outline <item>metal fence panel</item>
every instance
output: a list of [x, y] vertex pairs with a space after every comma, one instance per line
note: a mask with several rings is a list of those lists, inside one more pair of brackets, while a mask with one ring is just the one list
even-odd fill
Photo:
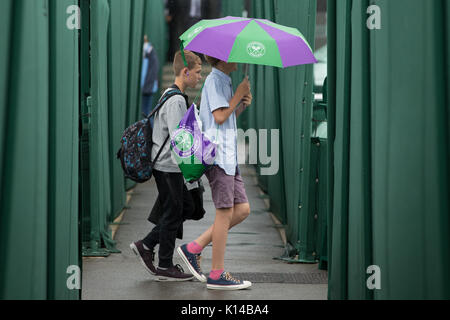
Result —
[[353, 4], [351, 16], [351, 30], [352, 38], [356, 40], [351, 42], [352, 49], [351, 83], [350, 104], [361, 108], [352, 108], [349, 112], [349, 118], [351, 122], [349, 130], [349, 171], [348, 175], [349, 183], [348, 189], [349, 193], [348, 214], [348, 251], [352, 253], [348, 257], [348, 299], [370, 299], [374, 292], [368, 289], [366, 283], [367, 275], [365, 271], [372, 263], [371, 198], [371, 178], [369, 174], [371, 166], [370, 99], [369, 43], [369, 29], [360, 27], [366, 23], [366, 12], [370, 1], [360, 1]]
[[[425, 1], [380, 1], [379, 5], [384, 15], [389, 33], [384, 32], [372, 35], [374, 48], [379, 52], [390, 52], [384, 59], [375, 57], [372, 70], [376, 70], [372, 97], [373, 127], [373, 190], [374, 264], [379, 264], [385, 275], [385, 289], [375, 293], [375, 297], [383, 299], [412, 298], [437, 299], [450, 298], [450, 279], [448, 272], [450, 266], [449, 182], [445, 177], [449, 170], [448, 153], [448, 142], [445, 137], [445, 128], [449, 128], [444, 114], [448, 114], [449, 102], [446, 98], [445, 85], [448, 81], [448, 71], [441, 67], [448, 64], [449, 54], [444, 49], [449, 40], [444, 30], [450, 16], [444, 14], [448, 1], [423, 2]], [[403, 268], [409, 261], [416, 261], [414, 268]], [[382, 83], [383, 79], [389, 86], [387, 91]], [[412, 278], [416, 286], [409, 286]], [[377, 176], [381, 169], [386, 174]], [[385, 125], [381, 123], [382, 118], [386, 120]]]
[[48, 299], [79, 299], [79, 290], [69, 290], [66, 283], [68, 277], [67, 270], [69, 266], [80, 266], [78, 239], [78, 160], [79, 102], [78, 79], [78, 29], [71, 30], [66, 27], [67, 15], [66, 10], [69, 6], [79, 4], [74, 0], [50, 0], [49, 5], [50, 29], [50, 78], [49, 141], [48, 222]]
[[[128, 90], [127, 111], [126, 126], [130, 125], [142, 118], [141, 113], [140, 79], [142, 52], [144, 16], [145, 3], [144, 0], [135, 0], [131, 2], [131, 19], [132, 23], [130, 28], [129, 57]], [[126, 181], [126, 188], [127, 190], [135, 186], [137, 184], [128, 179]]]
[[45, 299], [47, 295], [47, 264], [48, 160], [48, 140], [49, 72], [48, 2], [43, 0], [29, 1], [22, 0], [12, 2], [11, 29], [11, 43], [6, 48], [9, 52], [10, 73], [8, 78], [7, 103], [2, 127], [4, 143], [1, 152], [3, 158], [2, 192], [0, 196], [0, 299]]
[[[11, 24], [13, 1], [11, 0], [5, 0], [0, 3], [0, 70], [4, 70], [0, 76], [0, 129], [0, 150], [3, 150], [5, 142], [5, 137], [6, 133], [4, 129], [6, 128], [7, 109], [8, 99], [8, 94], [7, 94], [9, 86], [8, 81], [10, 73], [8, 66], [10, 59], [10, 51], [12, 31]], [[3, 176], [3, 155], [0, 158], [0, 175]], [[0, 183], [0, 194], [3, 194], [3, 185]]]
[[[347, 251], [348, 217], [347, 213], [348, 203], [348, 199], [344, 196], [348, 194], [348, 137], [343, 133], [348, 131], [348, 125], [349, 118], [348, 103], [349, 95], [347, 91], [349, 87], [350, 65], [350, 44], [348, 40], [350, 36], [350, 19], [348, 11], [351, 6], [351, 1], [344, 0], [342, 4], [337, 3], [335, 12], [330, 11], [332, 6], [328, 7], [329, 15], [334, 15], [336, 22], [336, 43], [340, 44], [335, 48], [336, 69], [336, 79], [330, 78], [330, 85], [336, 88], [336, 96], [332, 97], [329, 93], [329, 101], [330, 109], [335, 110], [335, 118], [329, 120], [330, 123], [333, 119], [336, 127], [335, 132], [336, 137], [332, 142], [334, 146], [334, 166], [335, 170], [334, 181], [333, 215], [332, 224], [333, 228], [332, 239], [332, 246], [330, 246], [330, 251], [332, 266], [330, 273], [334, 278], [329, 278], [329, 298], [342, 297], [347, 296], [347, 288], [345, 284], [347, 283], [347, 259], [348, 255]], [[340, 210], [346, 214], [341, 215], [335, 214], [336, 210]], [[329, 48], [333, 52], [334, 48]]]
[[108, 252], [116, 252], [115, 244], [111, 239], [111, 231], [109, 227], [111, 212], [110, 174], [109, 165], [110, 163], [108, 127], [108, 104], [107, 59], [107, 37], [109, 22], [109, 5], [107, 0], [90, 1], [90, 64], [91, 86], [90, 90], [91, 96], [91, 102], [88, 108], [90, 112], [89, 145], [89, 190], [90, 196], [89, 211], [90, 221], [89, 238], [88, 236], [90, 254], [94, 254], [104, 250], [100, 247], [106, 246]]
[[[312, 65], [308, 65], [279, 70], [279, 75], [282, 147], [285, 153], [283, 160], [284, 164], [287, 216], [288, 223], [287, 228], [287, 236], [298, 252], [298, 262], [313, 262], [317, 259], [313, 255], [314, 249], [308, 246], [308, 232], [312, 231], [309, 215], [309, 187], [310, 159], [310, 148], [312, 113], [312, 92], [313, 88], [312, 77]], [[276, 23], [291, 26], [300, 30], [314, 49], [316, 1], [275, 1]]]
[[126, 202], [125, 185], [125, 181], [122, 168], [120, 163], [114, 155], [120, 147], [120, 141], [126, 125], [128, 81], [128, 74], [129, 70], [128, 65], [131, 10], [131, 2], [120, 0], [110, 0], [110, 24], [108, 42], [108, 99], [109, 111], [108, 115], [109, 133], [109, 147], [111, 178], [111, 214], [110, 221], [114, 220], [121, 212]]
[[[336, 109], [335, 117], [329, 118], [331, 135], [336, 135], [331, 155], [334, 159], [334, 203], [332, 231], [332, 255], [329, 277], [329, 298], [335, 299], [448, 299], [450, 295], [448, 270], [450, 265], [449, 234], [449, 185], [448, 92], [448, 34], [448, 4], [444, 1], [427, 2], [421, 1], [384, 1], [375, 1], [382, 11], [382, 29], [368, 31], [366, 27], [368, 1], [359, 3], [348, 1], [329, 1], [329, 22], [336, 32], [330, 32], [330, 55], [336, 54], [336, 60], [329, 59], [330, 110]], [[368, 264], [378, 265], [381, 271], [381, 290], [367, 291], [366, 284]], [[413, 260], [414, 267], [407, 267]]]
[[[273, 130], [277, 130], [281, 133], [280, 99], [279, 84], [279, 69], [272, 67], [264, 67], [264, 85], [262, 85], [260, 90], [264, 92], [263, 100], [265, 103], [262, 126], [259, 129], [267, 130], [267, 140], [264, 142], [264, 136], [259, 135], [259, 146], [263, 145], [267, 145], [267, 153], [273, 160], [267, 165], [262, 165], [271, 173], [266, 176], [267, 191], [271, 198], [270, 205], [271, 212], [275, 214], [280, 221], [286, 222], [286, 204], [284, 178], [285, 173], [282, 165], [284, 155], [281, 140], [276, 141], [278, 148], [272, 144], [271, 135], [274, 133]], [[275, 21], [275, 3], [271, 0], [264, 0], [264, 16], [271, 21]], [[278, 163], [278, 170], [275, 172], [276, 163]]]

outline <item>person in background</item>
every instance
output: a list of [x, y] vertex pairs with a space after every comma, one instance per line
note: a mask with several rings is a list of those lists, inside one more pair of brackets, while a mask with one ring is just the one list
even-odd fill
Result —
[[[158, 79], [159, 73], [159, 62], [156, 51], [149, 41], [149, 40], [146, 34], [144, 37], [143, 60], [141, 78], [142, 102], [142, 114], [146, 117], [151, 113], [153, 106], [153, 98], [159, 87]], [[153, 128], [153, 119], [152, 117], [151, 122]]]

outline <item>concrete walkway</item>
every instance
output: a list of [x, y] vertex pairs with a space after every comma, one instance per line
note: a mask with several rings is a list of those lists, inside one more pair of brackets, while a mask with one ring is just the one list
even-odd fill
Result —
[[[226, 270], [239, 278], [252, 281], [253, 285], [250, 289], [241, 291], [215, 291], [207, 290], [205, 285], [195, 280], [182, 283], [166, 283], [156, 282], [148, 272], [143, 268], [129, 248], [129, 243], [143, 238], [154, 226], [146, 220], [157, 196], [157, 191], [154, 179], [145, 184], [139, 185], [133, 190], [129, 206], [123, 217], [122, 223], [115, 236], [120, 254], [113, 254], [106, 258], [87, 258], [83, 260], [82, 300], [239, 300], [321, 300], [327, 298], [326, 272], [318, 269], [318, 265], [290, 264], [272, 258], [281, 256], [284, 251], [284, 244], [278, 228], [267, 209], [266, 205], [256, 184], [256, 174], [252, 166], [241, 166], [243, 176], [252, 211], [249, 218], [229, 233], [225, 263]], [[193, 240], [214, 222], [215, 211], [208, 182], [204, 177], [205, 192], [204, 196], [205, 218], [199, 222], [187, 221], [184, 226], [184, 237], [182, 241], [177, 239], [177, 246]], [[212, 251], [210, 246], [203, 251], [202, 268], [207, 274], [210, 270]], [[179, 263], [188, 272], [175, 250], [174, 263]]]

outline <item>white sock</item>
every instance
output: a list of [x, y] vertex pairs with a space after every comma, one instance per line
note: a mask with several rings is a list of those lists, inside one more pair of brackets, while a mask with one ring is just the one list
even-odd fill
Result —
[[144, 243], [143, 246], [145, 250], [150, 250]]

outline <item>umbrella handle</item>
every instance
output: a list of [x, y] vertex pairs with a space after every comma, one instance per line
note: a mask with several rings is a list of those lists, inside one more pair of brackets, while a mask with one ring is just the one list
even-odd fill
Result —
[[188, 64], [186, 60], [184, 52], [184, 48], [183, 41], [180, 41], [180, 48], [181, 54], [185, 67], [188, 67]]
[[[249, 64], [244, 64], [244, 78], [247, 77], [248, 77], [249, 68]], [[241, 101], [242, 105], [246, 108], [247, 108], [247, 105]]]
[[245, 64], [244, 67], [244, 77], [247, 76], [248, 76], [249, 68], [249, 64]]

